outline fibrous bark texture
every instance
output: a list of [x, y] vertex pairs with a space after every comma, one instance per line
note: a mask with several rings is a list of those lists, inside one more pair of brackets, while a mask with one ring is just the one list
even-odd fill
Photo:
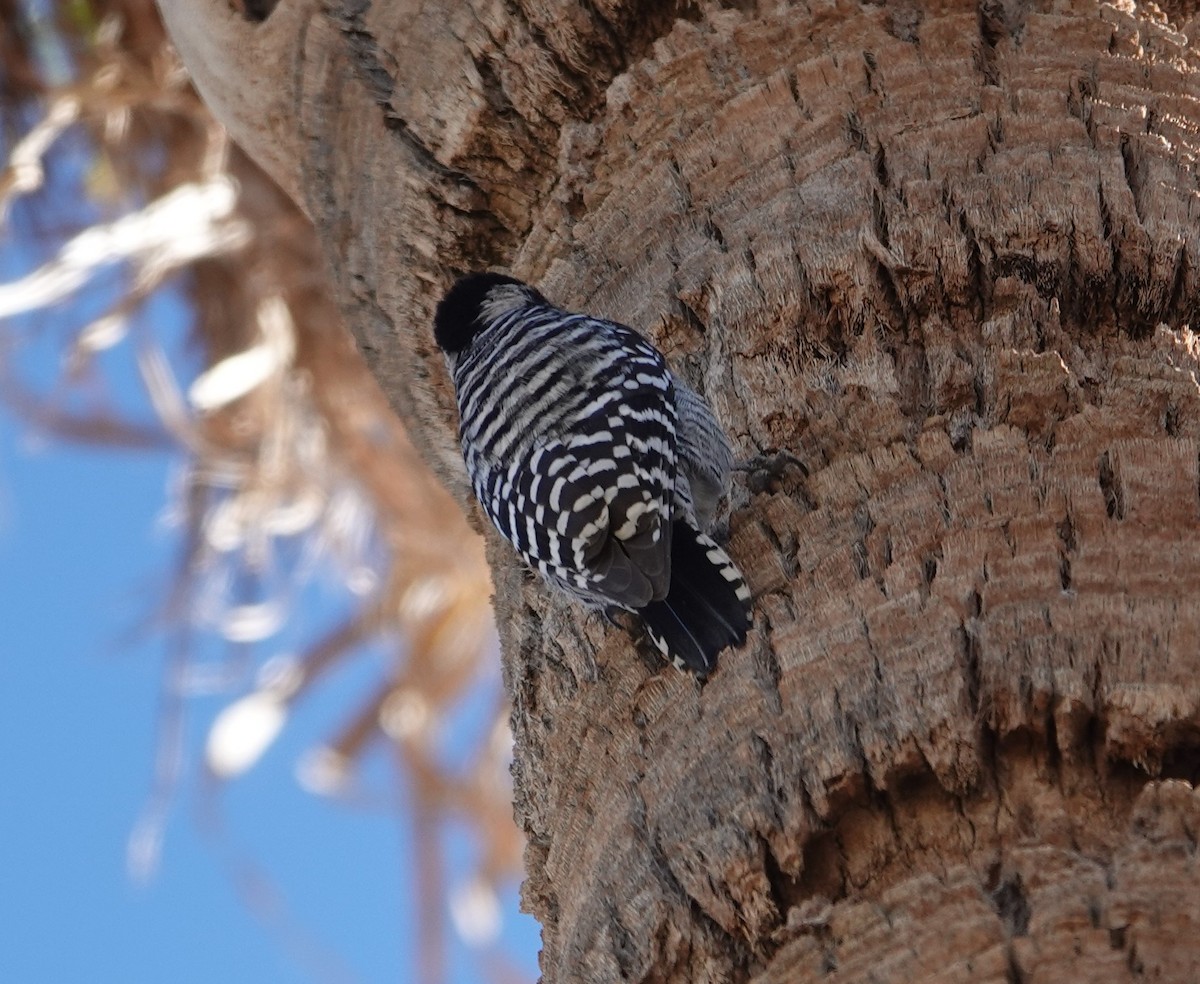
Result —
[[444, 6], [331, 0], [298, 35], [292, 96], [302, 153], [290, 178], [323, 235], [350, 322], [418, 442], [461, 496], [451, 389], [427, 328], [433, 304], [457, 271], [502, 263], [559, 302], [644, 328], [717, 409], [747, 466], [737, 482], [728, 523], [731, 548], [757, 595], [756, 631], [704, 687], [632, 650], [627, 637], [526, 580], [505, 548], [492, 542], [516, 746], [516, 813], [528, 836], [526, 903], [544, 924], [543, 972], [547, 981], [1104, 981], [1200, 979], [1200, 795], [1200, 549], [1200, 339], [1190, 331], [1200, 302], [1200, 61], [1183, 8], [1017, 0], [710, 4], [473, 2]]

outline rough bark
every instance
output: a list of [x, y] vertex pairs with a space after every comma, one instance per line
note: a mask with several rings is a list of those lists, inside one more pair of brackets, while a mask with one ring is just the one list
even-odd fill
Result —
[[[1191, 789], [1200, 767], [1200, 465], [1200, 342], [1190, 329], [1200, 300], [1200, 55], [1189, 42], [1189, 8], [1016, 0], [710, 4], [474, 2], [442, 5], [331, 0], [295, 30], [288, 77], [274, 79], [301, 135], [281, 183], [298, 191], [323, 237], [346, 317], [418, 444], [465, 503], [450, 388], [427, 325], [433, 304], [457, 271], [500, 263], [562, 302], [644, 327], [719, 411], [749, 467], [733, 494], [729, 541], [757, 596], [756, 632], [704, 687], [634, 651], [625, 636], [531, 583], [492, 538], [515, 733], [516, 814], [528, 837], [525, 902], [544, 924], [542, 967], [547, 981], [1186, 980], [1200, 976], [1200, 796]], [[269, 126], [242, 119], [240, 133], [260, 160]]]

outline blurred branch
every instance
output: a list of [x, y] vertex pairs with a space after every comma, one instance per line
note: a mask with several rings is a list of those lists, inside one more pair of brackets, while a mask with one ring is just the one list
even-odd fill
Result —
[[91, 227], [70, 240], [59, 252], [55, 259], [16, 281], [0, 285], [0, 318], [52, 306], [84, 285], [97, 268], [125, 260], [137, 263], [137, 273], [132, 284], [134, 291], [159, 284], [169, 272], [197, 258], [234, 250], [245, 243], [249, 234], [245, 224], [233, 218], [237, 192], [227, 177], [219, 176], [205, 183], [186, 185], [113, 223]]
[[44, 117], [10, 152], [8, 164], [0, 174], [0, 224], [7, 219], [7, 204], [16, 196], [28, 194], [40, 188], [44, 180], [43, 157], [57, 138], [78, 119], [80, 111], [79, 100], [72, 95], [65, 95], [53, 100]]

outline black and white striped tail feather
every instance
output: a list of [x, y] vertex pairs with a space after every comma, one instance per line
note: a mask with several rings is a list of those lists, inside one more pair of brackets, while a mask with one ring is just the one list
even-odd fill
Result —
[[725, 551], [709, 537], [678, 519], [673, 525], [671, 584], [666, 598], [649, 604], [638, 612], [654, 645], [678, 668], [705, 678], [715, 668], [718, 654], [727, 648], [744, 644], [751, 621], [750, 592], [741, 573]]

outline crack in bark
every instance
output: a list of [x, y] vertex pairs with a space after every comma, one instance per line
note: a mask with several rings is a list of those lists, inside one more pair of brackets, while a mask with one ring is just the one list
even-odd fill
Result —
[[1009, 939], [1028, 936], [1031, 913], [1029, 902], [1020, 875], [1016, 873], [1010, 873], [1002, 877], [998, 864], [988, 878], [993, 885], [988, 894], [988, 898], [1004, 926]]
[[383, 58], [384, 52], [364, 22], [364, 16], [370, 5], [369, 0], [343, 0], [336, 3], [326, 3], [324, 11], [346, 42], [346, 52], [358, 78], [372, 99], [383, 111], [383, 123], [411, 153], [417, 166], [441, 177], [452, 180], [482, 194], [482, 190], [467, 174], [449, 167], [438, 161], [435, 154], [397, 113], [390, 101], [395, 88], [394, 70], [384, 65]]
[[1144, 196], [1143, 157], [1141, 149], [1128, 134], [1122, 134], [1120, 141], [1120, 153], [1125, 181], [1131, 194], [1135, 214], [1139, 223], [1144, 227], [1146, 222]]
[[1077, 547], [1076, 534], [1069, 509], [1065, 512], [1063, 520], [1055, 526], [1060, 543], [1060, 583], [1063, 591], [1070, 591], [1072, 586], [1072, 556], [1076, 553]]
[[278, 4], [280, 0], [240, 0], [234, 5], [239, 7], [245, 19], [256, 24], [265, 22], [270, 16]]
[[1124, 520], [1126, 515], [1126, 500], [1123, 482], [1118, 469], [1114, 467], [1113, 458], [1110, 451], [1105, 451], [1100, 457], [1098, 465], [1098, 483], [1105, 502], [1106, 510], [1109, 517], [1118, 521]]
[[770, 901], [779, 915], [781, 921], [785, 920], [789, 911], [800, 897], [798, 881], [785, 872], [766, 838], [758, 833], [757, 838], [761, 851], [764, 874], [767, 882]]
[[918, 588], [921, 605], [923, 608], [927, 606], [932, 595], [933, 584], [938, 574], [939, 566], [943, 559], [943, 549], [940, 542], [921, 559], [921, 577]]

